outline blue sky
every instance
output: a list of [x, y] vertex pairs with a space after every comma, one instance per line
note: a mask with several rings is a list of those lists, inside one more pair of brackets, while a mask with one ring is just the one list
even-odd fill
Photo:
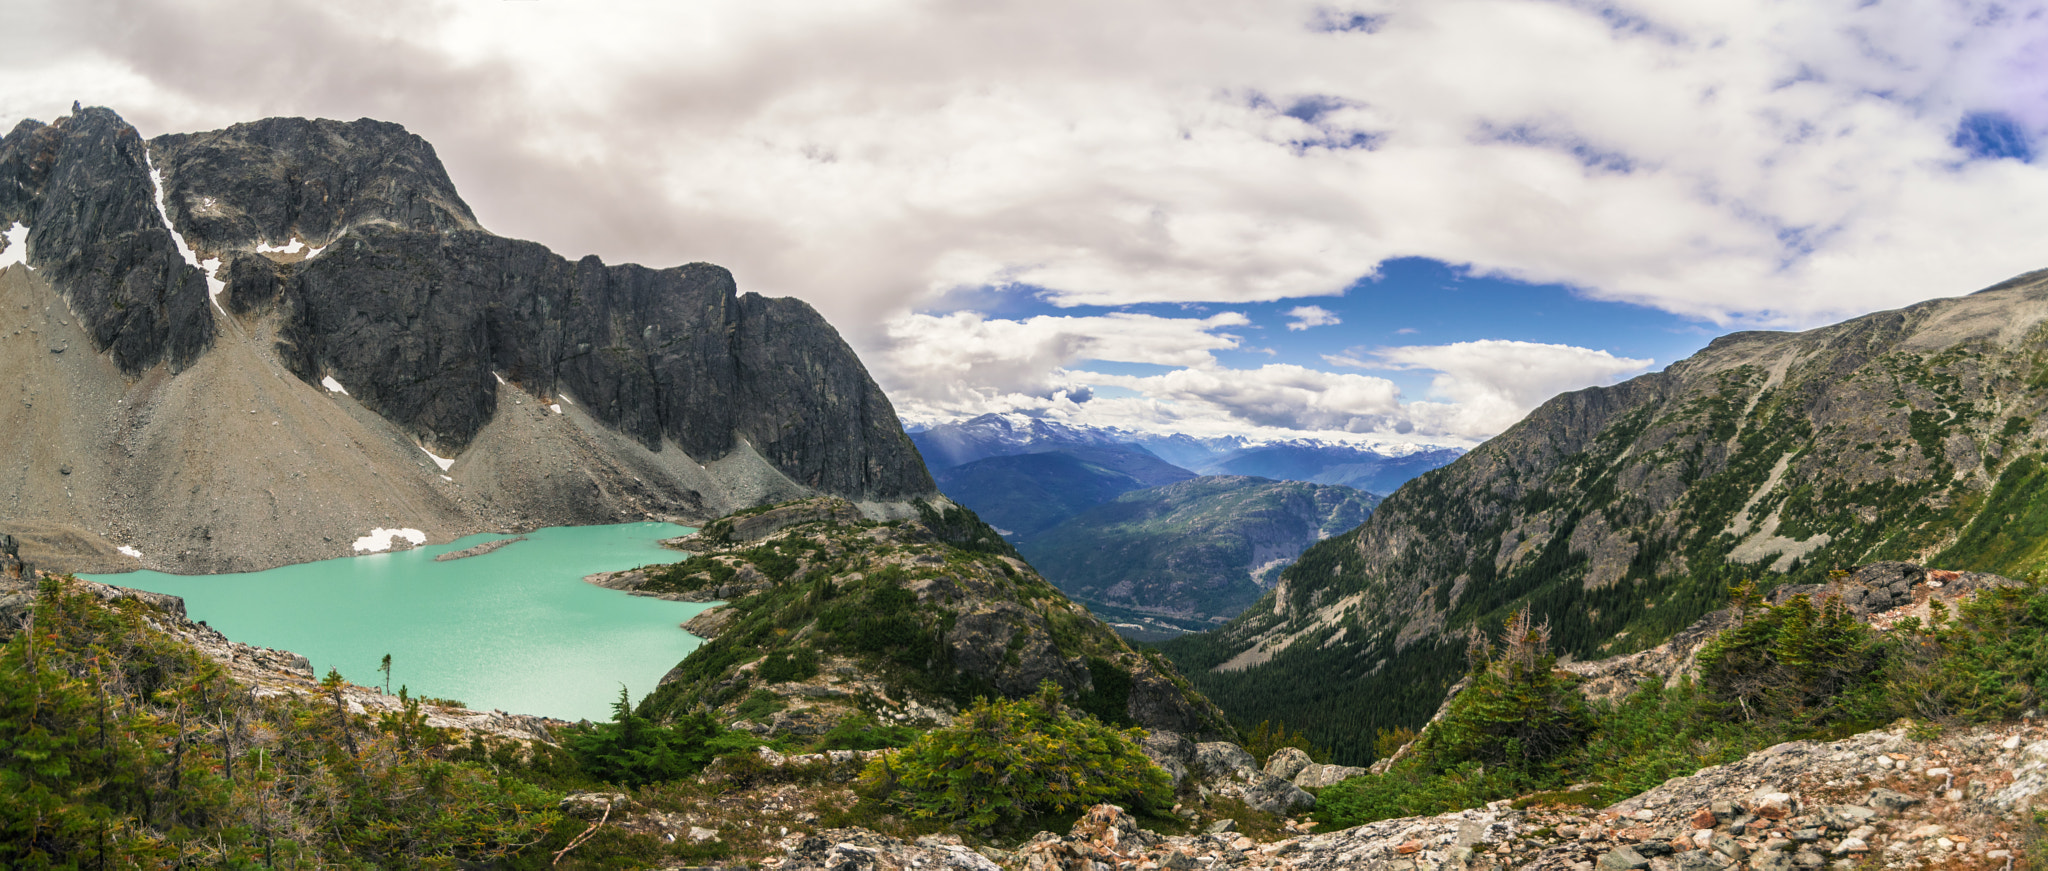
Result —
[[[1549, 396], [1668, 365], [1730, 329], [1802, 329], [1985, 286], [2048, 264], [2048, 0], [1946, 0], [1940, 3], [1750, 0], [1145, 0], [940, 4], [911, 0], [625, 0], [604, 4], [396, 0], [337, 5], [310, 0], [32, 0], [9, 14], [15, 40], [0, 61], [0, 127], [63, 115], [74, 100], [116, 108], [148, 137], [281, 115], [394, 121], [431, 141], [484, 226], [565, 254], [663, 266], [702, 260], [732, 268], [742, 290], [807, 300], [837, 328], [907, 420], [1009, 412], [1144, 429], [1470, 444], [1499, 432]], [[1312, 306], [1319, 326], [1288, 330]]]
[[[1228, 330], [1244, 339], [1240, 348], [1214, 352], [1219, 366], [1245, 370], [1276, 362], [1331, 369], [1327, 356], [1356, 355], [1378, 348], [1504, 339], [1602, 350], [1623, 358], [1653, 360], [1653, 370], [1690, 355], [1727, 330], [1705, 321], [1635, 304], [1594, 300], [1567, 286], [1472, 275], [1472, 270], [1425, 258], [1401, 258], [1384, 263], [1377, 274], [1353, 283], [1339, 296], [1289, 299], [1241, 305], [1206, 303], [1156, 303], [1121, 306], [1059, 306], [1048, 303], [1042, 290], [1020, 288], [977, 294], [985, 306], [974, 307], [993, 317], [1021, 320], [1037, 316], [1091, 316], [1117, 312], [1143, 313], [1168, 318], [1231, 311], [1245, 313], [1251, 323]], [[1433, 373], [1408, 368], [1372, 367], [1357, 370], [1392, 380], [1410, 398], [1428, 394]], [[1174, 367], [1160, 364], [1083, 359], [1076, 362], [1089, 371], [1128, 376], [1160, 376]], [[1311, 305], [1337, 317], [1337, 323], [1289, 329], [1303, 320], [1288, 313]], [[1100, 390], [1103, 396], [1131, 395], [1133, 391], [1113, 387]], [[930, 313], [958, 310], [957, 300]]]

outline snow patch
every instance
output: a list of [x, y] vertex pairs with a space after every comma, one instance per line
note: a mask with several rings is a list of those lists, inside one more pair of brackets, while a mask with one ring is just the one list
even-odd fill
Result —
[[508, 383], [501, 375], [493, 371], [492, 374], [499, 384], [504, 385]]
[[329, 246], [310, 247], [303, 260], [309, 260], [315, 258]]
[[196, 253], [176, 229], [168, 216], [160, 171], [155, 169], [150, 155], [145, 149], [145, 160], [152, 182], [156, 207], [164, 227], [171, 235], [175, 245], [183, 259], [190, 265], [200, 270], [207, 281], [210, 299], [217, 310], [226, 315], [218, 300], [219, 293], [225, 289], [225, 283], [214, 276], [220, 265], [219, 258], [210, 258], [203, 262], [198, 259]]
[[551, 411], [558, 415], [563, 413], [563, 411], [560, 404], [550, 404], [549, 407]]
[[27, 250], [26, 239], [30, 228], [19, 222], [14, 222], [9, 230], [0, 235], [5, 241], [5, 249], [0, 251], [0, 270], [18, 262], [31, 270], [35, 268], [27, 263]]
[[453, 478], [445, 474], [440, 476], [444, 481], [453, 482]]
[[564, 394], [557, 397], [561, 403], [574, 404], [570, 397], [569, 397]]
[[266, 243], [259, 241], [257, 248], [258, 253], [283, 253], [288, 254], [297, 253], [305, 247], [303, 241], [295, 237], [291, 241], [289, 245], [281, 246], [272, 246]]
[[381, 528], [374, 528], [369, 535], [356, 539], [352, 545], [356, 552], [386, 552], [392, 547], [394, 538], [403, 538], [416, 546], [426, 543], [426, 534], [418, 529], [404, 528], [391, 529]]
[[142, 558], [142, 553], [137, 549], [132, 546], [124, 545], [117, 548], [117, 551], [127, 556], [138, 559]]
[[226, 286], [224, 281], [215, 276], [222, 262], [217, 258], [207, 258], [199, 264], [208, 286], [209, 298], [217, 309], [225, 316], [225, 311], [218, 301], [218, 296], [224, 291]]
[[450, 469], [455, 461], [453, 459], [443, 458], [426, 449], [422, 446], [420, 449], [430, 457], [444, 472]]
[[343, 385], [330, 375], [322, 378], [321, 385], [331, 392], [348, 395], [348, 392]]

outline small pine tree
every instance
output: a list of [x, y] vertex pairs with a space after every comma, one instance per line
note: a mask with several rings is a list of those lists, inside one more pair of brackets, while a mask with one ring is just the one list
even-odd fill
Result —
[[1592, 726], [1591, 716], [1571, 677], [1555, 670], [1556, 657], [1549, 649], [1550, 630], [1547, 623], [1537, 623], [1526, 606], [1507, 622], [1498, 648], [1483, 642], [1465, 690], [1454, 699], [1444, 718], [1426, 731], [1420, 750], [1436, 769], [1445, 770], [1467, 761], [1530, 768], [1573, 746]]
[[678, 779], [701, 771], [715, 754], [709, 743], [721, 730], [707, 713], [686, 715], [671, 726], [662, 726], [634, 712], [626, 687], [622, 687], [612, 723], [595, 725], [564, 742], [580, 766], [592, 776], [609, 782], [633, 786]]
[[1870, 680], [1880, 657], [1867, 628], [1836, 599], [1818, 608], [1807, 595], [1798, 595], [1777, 606], [1763, 605], [1748, 612], [1741, 623], [1723, 632], [1702, 649], [1699, 659], [1702, 686], [1741, 720], [1816, 726], [1841, 719], [1846, 714], [1844, 691]]

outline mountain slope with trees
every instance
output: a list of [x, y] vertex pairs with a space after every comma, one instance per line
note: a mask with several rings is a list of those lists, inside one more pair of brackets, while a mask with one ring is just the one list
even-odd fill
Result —
[[1256, 600], [1282, 567], [1320, 539], [1354, 527], [1368, 515], [1379, 498], [1351, 488], [1248, 477], [1208, 476], [1125, 493], [1108, 503], [1086, 510], [1018, 546], [1026, 558], [1066, 593], [1084, 602], [1199, 619], [1232, 617]]
[[938, 472], [938, 487], [951, 498], [976, 512], [1013, 542], [1030, 540], [1079, 513], [1130, 491], [1193, 479], [1194, 473], [1167, 463], [1140, 449], [1117, 447], [1077, 447], [983, 458]]
[[921, 505], [919, 517], [888, 523], [867, 522], [848, 502], [818, 498], [721, 520], [678, 542], [696, 555], [685, 561], [621, 574], [603, 584], [647, 595], [726, 603], [688, 626], [710, 640], [680, 663], [639, 706], [641, 714], [661, 720], [700, 710], [716, 710], [721, 720], [747, 719], [777, 732], [821, 733], [849, 716], [874, 715], [899, 723], [941, 722], [979, 697], [1022, 699], [1050, 681], [1078, 708], [1105, 722], [1221, 738], [1235, 734], [1223, 715], [1156, 652], [1139, 652], [1030, 568], [1004, 540], [969, 511], [950, 505]]
[[1583, 660], [1648, 648], [1722, 603], [1736, 581], [1813, 582], [1832, 570], [1890, 558], [2021, 576], [2045, 566], [2037, 532], [2048, 526], [2039, 492], [2048, 437], [2048, 274], [2033, 273], [1966, 297], [1936, 300], [1801, 333], [1736, 332], [1664, 371], [1553, 398], [1508, 431], [1441, 469], [1426, 473], [1387, 498], [1361, 527], [1309, 549], [1267, 597], [1221, 631], [1168, 643], [1169, 652], [1225, 709], [1283, 719], [1356, 761], [1372, 757], [1360, 730], [1420, 725], [1463, 669], [1468, 638], [1527, 606], [1552, 627], [1558, 650]]

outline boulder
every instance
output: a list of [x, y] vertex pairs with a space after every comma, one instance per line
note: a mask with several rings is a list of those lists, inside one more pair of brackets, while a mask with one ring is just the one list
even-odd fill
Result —
[[1240, 746], [1226, 742], [1205, 742], [1196, 745], [1194, 766], [1201, 774], [1201, 785], [1206, 794], [1236, 799], [1262, 812], [1284, 815], [1315, 807], [1315, 797], [1293, 783], [1256, 768], [1255, 758]]
[[1256, 759], [1247, 751], [1232, 742], [1201, 742], [1195, 746], [1194, 762], [1200, 767], [1206, 776], [1215, 777], [1244, 772], [1257, 772]]
[[1268, 774], [1291, 781], [1307, 766], [1313, 763], [1307, 753], [1295, 747], [1283, 747], [1273, 753], [1267, 761], [1264, 771]]
[[558, 808], [567, 815], [581, 819], [596, 820], [603, 818], [610, 812], [623, 810], [632, 804], [631, 798], [620, 793], [575, 792], [567, 795], [559, 801]]
[[1140, 743], [1140, 750], [1169, 775], [1173, 789], [1178, 792], [1186, 779], [1190, 765], [1195, 757], [1195, 744], [1186, 737], [1173, 731], [1161, 730], [1149, 733]]
[[1370, 773], [1368, 769], [1359, 767], [1317, 763], [1311, 763], [1299, 771], [1292, 779], [1295, 785], [1304, 789], [1321, 789], [1350, 778], [1364, 776]]

